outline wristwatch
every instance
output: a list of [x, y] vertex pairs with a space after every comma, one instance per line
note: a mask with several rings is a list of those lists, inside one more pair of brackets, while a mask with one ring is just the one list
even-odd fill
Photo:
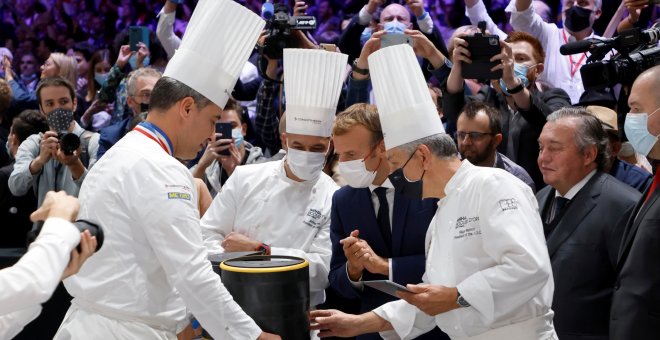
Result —
[[255, 251], [258, 251], [263, 252], [264, 255], [271, 255], [271, 250], [270, 246], [264, 243], [261, 243], [256, 249], [255, 247]]
[[510, 95], [515, 94], [523, 90], [524, 88], [524, 86], [523, 81], [520, 81], [519, 85], [514, 87], [510, 89], [506, 88], [506, 92]]
[[367, 68], [368, 69], [359, 68], [357, 65], [358, 59], [356, 58], [353, 63], [352, 66], [352, 71], [362, 75], [367, 76], [369, 75], [369, 69]]
[[460, 292], [457, 291], [458, 294], [456, 302], [459, 306], [464, 307], [470, 307], [471, 305], [464, 299], [460, 293]]

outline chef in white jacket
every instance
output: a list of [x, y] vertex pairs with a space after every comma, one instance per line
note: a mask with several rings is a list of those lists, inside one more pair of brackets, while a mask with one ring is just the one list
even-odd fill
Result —
[[190, 312], [215, 339], [261, 339], [280, 338], [263, 332], [233, 299], [211, 267], [200, 231], [197, 192], [190, 172], [178, 159], [193, 159], [214, 132], [216, 124], [230, 92], [264, 25], [263, 20], [232, 0], [201, 0], [197, 5], [181, 45], [152, 91], [148, 117], [110, 149], [91, 171], [80, 192], [80, 217], [106, 226], [104, 247], [73, 277], [65, 280], [65, 286], [74, 299], [54, 339], [176, 339], [177, 335], [189, 322]]
[[[536, 200], [529, 187], [510, 174], [499, 169], [477, 167], [460, 159], [454, 142], [443, 130], [434, 108], [411, 48], [405, 44], [381, 49], [369, 57], [369, 64], [389, 160], [395, 171], [389, 176], [396, 190], [411, 196], [439, 198], [438, 208], [427, 233], [425, 283], [406, 287], [412, 292], [396, 293], [404, 300], [394, 301], [362, 315], [350, 315], [335, 311], [312, 311], [313, 329], [321, 330], [320, 336], [338, 335], [347, 336], [378, 331], [385, 339], [396, 338], [411, 339], [430, 330], [437, 325], [453, 339], [504, 340], [537, 340], [556, 339], [552, 321], [553, 313], [550, 309], [553, 291], [551, 268]], [[396, 62], [399, 68], [390, 68]]]
[[331, 199], [338, 187], [331, 178], [322, 172], [330, 146], [331, 130], [342, 85], [347, 55], [319, 50], [297, 49], [285, 49], [283, 57], [284, 79], [287, 101], [285, 142], [287, 146], [287, 154], [284, 160], [237, 167], [213, 202], [201, 221], [206, 246], [211, 254], [215, 253], [264, 249], [275, 255], [286, 255], [304, 258], [310, 263], [310, 302], [313, 307], [325, 301], [324, 289], [329, 285], [328, 277], [331, 254], [331, 243], [329, 237]]
[[[67, 195], [64, 191], [47, 193], [40, 208], [30, 216], [33, 221], [46, 220], [36, 240], [31, 243], [26, 254], [13, 266], [0, 270], [0, 339], [11, 339], [23, 329], [23, 327], [39, 315], [41, 311], [41, 304], [48, 300], [62, 278], [75, 274], [86, 259], [93, 254], [96, 248], [96, 239], [88, 232], [81, 233], [71, 222], [75, 219], [78, 214], [79, 204], [77, 198]], [[81, 247], [81, 253], [74, 249], [79, 243]]]

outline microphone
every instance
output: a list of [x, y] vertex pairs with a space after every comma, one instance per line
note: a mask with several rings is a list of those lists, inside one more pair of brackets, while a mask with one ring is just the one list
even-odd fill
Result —
[[575, 54], [582, 53], [589, 51], [598, 44], [603, 42], [595, 39], [586, 39], [580, 41], [570, 42], [561, 46], [560, 47], [560, 54], [565, 55], [571, 55]]

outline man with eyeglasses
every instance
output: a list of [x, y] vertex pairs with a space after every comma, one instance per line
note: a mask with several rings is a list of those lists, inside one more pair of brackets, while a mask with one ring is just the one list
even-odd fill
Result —
[[132, 112], [131, 116], [124, 119], [101, 130], [99, 143], [98, 158], [100, 159], [107, 151], [111, 147], [125, 135], [136, 124], [132, 124], [138, 117], [142, 113], [146, 113], [148, 110], [151, 93], [156, 83], [162, 76], [160, 72], [152, 68], [147, 67], [145, 68], [140, 68], [130, 74], [127, 83], [127, 103]]
[[497, 109], [501, 115], [503, 138], [497, 150], [525, 169], [532, 178], [537, 189], [544, 187], [543, 177], [537, 165], [538, 147], [537, 139], [546, 121], [546, 117], [554, 111], [566, 106], [570, 106], [570, 99], [564, 90], [556, 88], [543, 89], [537, 81], [544, 68], [545, 52], [539, 41], [527, 32], [512, 32], [505, 40], [500, 42], [503, 51], [491, 60], [501, 62], [493, 70], [503, 70], [503, 78], [493, 80], [487, 85], [483, 85], [477, 93], [467, 97], [464, 91], [464, 80], [462, 76], [462, 63], [472, 63], [466, 42], [461, 35], [454, 39], [453, 64], [443, 95], [443, 112], [449, 123], [455, 122], [465, 103], [473, 101], [483, 101]]
[[[348, 184], [333, 195], [331, 213], [331, 239], [333, 248], [329, 278], [331, 287], [344, 298], [360, 299], [360, 312], [367, 312], [397, 298], [364, 285], [364, 281], [375, 280], [389, 280], [404, 285], [421, 283], [425, 264], [424, 243], [427, 230], [435, 212], [437, 200], [431, 199], [410, 198], [396, 192], [392, 183], [389, 179], [390, 167], [386, 154], [383, 133], [376, 106], [360, 103], [353, 105], [337, 116], [333, 129], [333, 140], [336, 153], [339, 157], [339, 172]], [[448, 339], [437, 327], [416, 339]], [[382, 339], [378, 333], [369, 333], [358, 336], [357, 340]]]
[[457, 136], [458, 148], [461, 155], [474, 165], [486, 167], [494, 167], [506, 170], [528, 185], [535, 192], [535, 186], [533, 180], [525, 170], [504, 155], [497, 151], [498, 146], [502, 140], [502, 131], [500, 117], [499, 113], [492, 107], [482, 102], [472, 102], [465, 106], [457, 121]]

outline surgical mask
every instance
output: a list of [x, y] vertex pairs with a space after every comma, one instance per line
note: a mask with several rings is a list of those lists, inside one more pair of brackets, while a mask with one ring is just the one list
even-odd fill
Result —
[[376, 176], [376, 171], [370, 171], [366, 169], [366, 165], [364, 159], [358, 159], [350, 161], [343, 162], [339, 162], [339, 172], [346, 181], [348, 185], [354, 188], [364, 188], [368, 187], [372, 183]]
[[364, 45], [371, 37], [372, 33], [373, 33], [371, 28], [370, 27], [366, 27], [361, 34], [360, 39], [361, 46], [362, 45]]
[[68, 131], [69, 126], [74, 119], [74, 115], [73, 111], [68, 110], [60, 108], [54, 110], [48, 114], [47, 119], [48, 124], [51, 129], [59, 133]]
[[[137, 69], [137, 53], [136, 51], [129, 59], [129, 63], [132, 69], [135, 70]], [[148, 56], [146, 56], [143, 61], [143, 67], [147, 67], [150, 63], [150, 57]]]
[[646, 113], [631, 113], [627, 114], [625, 119], [624, 128], [627, 137], [635, 150], [639, 153], [647, 157], [653, 147], [658, 142], [658, 136], [654, 136], [650, 134], [647, 127], [648, 119], [651, 115], [655, 114], [660, 108], [658, 108], [650, 114]]
[[7, 154], [11, 160], [12, 159], [13, 159], [11, 151], [11, 146], [10, 148], [9, 140], [8, 140], [5, 145]]
[[[518, 63], [514, 63], [514, 76], [520, 79], [522, 83], [524, 88], [527, 88], [529, 85], [529, 81], [527, 75], [530, 67], [527, 66], [523, 64]], [[500, 78], [500, 86], [505, 95], [509, 95], [509, 93], [507, 92], [505, 83], [502, 78], [501, 80]], [[535, 67], [537, 65], [535, 65], [531, 67]]]
[[149, 108], [149, 103], [140, 103], [140, 113], [148, 112]]
[[404, 32], [407, 28], [408, 27], [404, 24], [398, 21], [392, 21], [388, 22], [383, 25], [384, 29], [384, 31], [388, 34], [404, 34]]
[[100, 85], [104, 85], [107, 79], [109, 74], [108, 72], [104, 73], [101, 73], [95, 72], [94, 77], [95, 81]]
[[243, 135], [242, 134], [242, 129], [240, 128], [234, 128], [236, 129], [232, 129], [232, 138], [234, 139], [236, 147], [238, 148], [243, 143], [244, 139]]
[[579, 32], [591, 26], [590, 18], [592, 13], [592, 10], [580, 7], [574, 5], [565, 12], [564, 26], [568, 29], [573, 32]]
[[292, 171], [295, 176], [305, 181], [315, 181], [319, 178], [326, 161], [326, 153], [302, 151], [287, 147], [287, 153], [286, 160], [290, 170]]
[[30, 82], [36, 79], [37, 77], [37, 73], [33, 73], [32, 75], [26, 76], [21, 75], [21, 80], [26, 81], [30, 81]]
[[401, 195], [410, 199], [419, 200], [423, 198], [423, 177], [425, 173], [424, 170], [420, 179], [416, 181], [411, 181], [406, 178], [403, 170], [408, 163], [414, 155], [413, 153], [406, 163], [400, 168], [391, 173], [388, 177], [394, 188], [396, 194]]

